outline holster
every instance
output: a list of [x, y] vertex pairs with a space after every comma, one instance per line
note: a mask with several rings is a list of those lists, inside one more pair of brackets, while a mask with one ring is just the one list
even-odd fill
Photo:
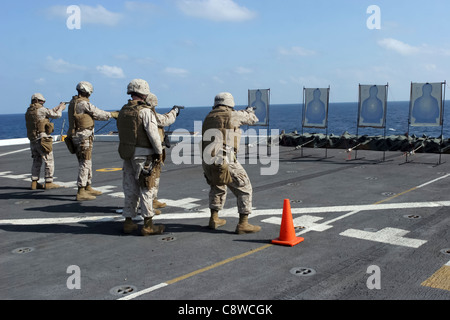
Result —
[[156, 186], [156, 180], [158, 177], [159, 167], [161, 166], [161, 162], [159, 162], [155, 163], [152, 156], [147, 156], [146, 162], [140, 171], [139, 178], [139, 185], [150, 190]]
[[48, 154], [52, 152], [52, 150], [53, 138], [51, 137], [43, 137], [45, 138], [41, 138], [41, 148], [44, 153]]
[[74, 145], [73, 142], [72, 137], [67, 136], [64, 140], [65, 143], [68, 149], [71, 154], [75, 154], [76, 150]]

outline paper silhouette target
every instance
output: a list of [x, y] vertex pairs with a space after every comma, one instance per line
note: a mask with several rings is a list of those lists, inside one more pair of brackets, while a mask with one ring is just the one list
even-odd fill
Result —
[[410, 113], [410, 126], [442, 126], [442, 83], [411, 83], [411, 90]]
[[270, 102], [269, 95], [270, 89], [259, 89], [255, 90], [248, 90], [248, 106], [255, 108], [255, 113], [259, 121], [253, 125], [255, 126], [268, 126], [269, 122], [269, 114]]
[[303, 127], [326, 128], [328, 120], [329, 88], [304, 88], [304, 102], [303, 123]]
[[360, 85], [360, 90], [358, 126], [362, 127], [385, 128], [386, 116], [387, 92], [387, 86], [383, 85]]

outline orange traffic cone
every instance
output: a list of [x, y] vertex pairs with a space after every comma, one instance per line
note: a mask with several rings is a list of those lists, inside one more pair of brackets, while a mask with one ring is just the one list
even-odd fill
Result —
[[279, 238], [272, 240], [273, 245], [274, 244], [287, 245], [292, 247], [305, 240], [304, 238], [296, 236], [293, 221], [290, 204], [290, 200], [286, 199], [285, 198], [284, 202], [282, 219]]

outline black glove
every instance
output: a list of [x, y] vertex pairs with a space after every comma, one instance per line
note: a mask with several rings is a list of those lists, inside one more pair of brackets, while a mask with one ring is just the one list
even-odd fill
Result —
[[184, 108], [183, 106], [179, 106], [175, 105], [176, 106], [172, 106], [174, 107], [171, 109], [176, 111], [176, 116], [178, 117], [179, 114], [181, 109], [185, 109]]

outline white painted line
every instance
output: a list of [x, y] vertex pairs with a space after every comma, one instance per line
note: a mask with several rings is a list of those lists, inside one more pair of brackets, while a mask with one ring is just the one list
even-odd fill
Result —
[[446, 178], [450, 176], [450, 174], [448, 174], [446, 175], [441, 177], [428, 182], [423, 184], [416, 187], [418, 189], [426, 186], [433, 183]]
[[0, 172], [0, 177], [5, 178], [17, 180], [26, 180], [24, 179], [30, 180], [31, 174], [22, 174], [16, 175], [11, 173], [13, 172], [10, 171], [6, 171], [4, 172]]
[[55, 177], [54, 179], [56, 184], [60, 185], [65, 188], [72, 188], [77, 189], [77, 183], [76, 181], [68, 182], [63, 182], [57, 181], [59, 180]]
[[17, 153], [30, 150], [30, 148], [25, 148], [27, 149], [22, 149], [14, 151], [1, 154], [0, 153], [0, 157], [8, 155]]
[[[348, 212], [346, 214], [333, 219], [327, 222], [327, 224], [337, 221], [362, 211], [396, 210], [403, 209], [431, 208], [434, 207], [450, 207], [450, 201], [436, 201], [434, 202], [423, 202], [401, 203], [369, 205], [330, 206], [305, 208], [291, 208], [291, 212], [293, 215], [297, 215], [319, 213], [331, 213]], [[158, 217], [164, 219], [170, 220], [181, 219], [191, 219], [209, 217], [211, 212], [206, 208], [195, 212], [190, 212], [170, 214], [164, 214]], [[253, 218], [259, 216], [282, 216], [282, 208], [274, 209], [260, 209], [254, 208], [249, 218]], [[237, 207], [222, 210], [219, 214], [222, 217], [237, 217]], [[165, 199], [159, 199], [163, 202], [166, 202], [169, 207], [173, 205], [175, 202]], [[177, 200], [177, 205], [183, 208], [185, 208], [181, 202]], [[191, 204], [191, 199], [188, 203]]]
[[185, 198], [178, 200], [161, 200], [159, 201], [166, 202], [168, 206], [177, 207], [182, 207], [186, 209], [192, 209], [200, 206], [199, 205], [194, 203], [202, 200], [201, 199], [193, 198], [187, 197], [189, 198]]
[[306, 208], [308, 207], [300, 208], [291, 208], [291, 212], [296, 214], [315, 213], [334, 213], [343, 212], [362, 211], [383, 210], [406, 209], [410, 209], [431, 207], [435, 207], [450, 206], [450, 201], [435, 201], [433, 202], [420, 202], [398, 203], [389, 203], [366, 205], [355, 205], [333, 206], [324, 207]]
[[427, 242], [426, 240], [421, 240], [402, 237], [410, 232], [405, 230], [393, 228], [384, 228], [384, 229], [374, 232], [365, 231], [353, 229], [349, 229], [339, 234], [340, 235], [359, 239], [390, 244], [393, 245], [404, 246], [414, 248], [418, 248]]
[[[323, 218], [306, 215], [303, 215], [303, 216], [293, 219], [293, 222], [295, 227], [299, 226], [304, 227], [309, 231], [312, 231], [323, 232], [333, 227], [327, 224], [329, 223], [322, 223], [324, 224], [316, 223], [316, 222], [320, 220], [323, 220]], [[282, 225], [281, 224], [282, 219], [278, 217], [272, 217], [261, 221], [264, 222], [278, 225]]]
[[115, 189], [118, 187], [116, 186], [111, 185], [107, 185], [105, 186], [94, 186], [94, 189], [102, 192], [103, 193], [108, 194], [106, 193], [111, 193], [113, 189]]
[[[17, 139], [12, 139], [0, 140], [0, 146], [12, 146], [17, 145], [30, 144], [30, 142], [28, 138], [19, 138]], [[30, 147], [22, 149], [13, 151], [1, 154], [0, 153], [0, 157], [12, 154], [26, 151], [30, 151]], [[63, 142], [61, 141], [57, 141], [59, 136], [52, 136], [53, 140], [53, 144], [57, 144]]]
[[124, 218], [120, 215], [116, 215], [112, 216], [107, 216], [75, 217], [53, 218], [41, 218], [19, 219], [12, 219], [0, 220], [0, 225], [41, 225], [64, 224], [91, 223], [96, 222], [124, 221]]
[[138, 297], [142, 295], [146, 294], [164, 287], [168, 286], [168, 284], [166, 283], [162, 283], [152, 287], [142, 290], [132, 294], [126, 296], [118, 299], [119, 300], [130, 300]]
[[[355, 206], [325, 207], [313, 208], [291, 209], [292, 214], [303, 214], [302, 216], [295, 218], [294, 221], [297, 225], [314, 227], [314, 231], [324, 231], [331, 228], [326, 226], [362, 211], [367, 211], [420, 208], [441, 207], [450, 207], [450, 201], [439, 201], [435, 202], [425, 202], [405, 203]], [[119, 221], [124, 218], [120, 215], [114, 215], [112, 216], [90, 216], [55, 218], [8, 219], [6, 220], [0, 220], [0, 225], [28, 225], [51, 224], [61, 224], [84, 223], [104, 221]], [[210, 210], [206, 208], [199, 211], [158, 215], [153, 218], [156, 220], [176, 220], [210, 218]], [[250, 217], [251, 218], [259, 216], [271, 216], [273, 217], [262, 220], [262, 222], [280, 225], [282, 220], [275, 216], [282, 216], [282, 209], [266, 209], [262, 210], [254, 209]], [[321, 223], [316, 223], [324, 217], [317, 217], [309, 215], [304, 215], [306, 213], [332, 213], [348, 211], [349, 208], [358, 209]], [[237, 207], [225, 209], [219, 213], [221, 217], [238, 217], [237, 211]], [[170, 200], [160, 199], [160, 201], [165, 202], [169, 205], [175, 203]], [[192, 205], [194, 198], [188, 198], [187, 204]], [[308, 228], [297, 234], [302, 234], [313, 230]], [[176, 203], [184, 208], [182, 200], [177, 200]]]

